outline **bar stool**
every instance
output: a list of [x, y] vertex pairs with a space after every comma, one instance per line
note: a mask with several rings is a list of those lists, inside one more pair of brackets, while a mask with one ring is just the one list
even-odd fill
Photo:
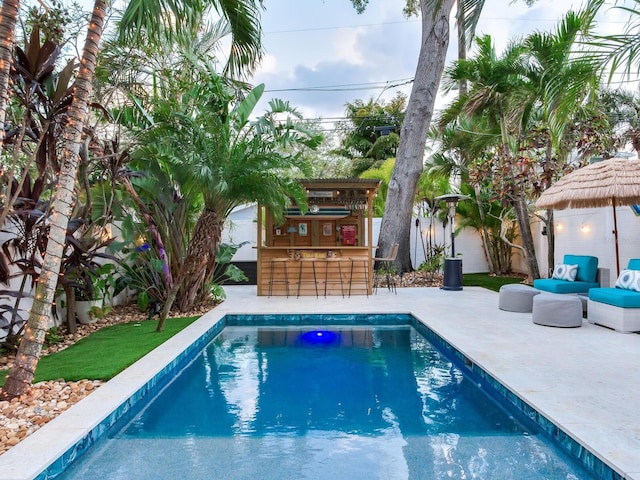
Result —
[[354, 268], [357, 264], [361, 264], [363, 269], [365, 281], [366, 294], [368, 298], [369, 286], [369, 278], [370, 258], [367, 256], [354, 256], [350, 257], [351, 265], [350, 277], [349, 282], [349, 297], [351, 296], [351, 292], [353, 283], [353, 278]]
[[[345, 297], [343, 277], [342, 264], [345, 260], [345, 259], [337, 257], [327, 257], [325, 260], [325, 269], [324, 292], [325, 299], [327, 295], [327, 285], [330, 283], [339, 283], [341, 288], [342, 297]], [[337, 280], [334, 279], [330, 280], [328, 274], [330, 267], [333, 263], [333, 265], [337, 264], [339, 276]]]
[[303, 266], [306, 264], [311, 264], [312, 268], [313, 276], [313, 282], [315, 287], [316, 295], [318, 299], [318, 288], [317, 281], [316, 270], [315, 266], [316, 258], [311, 257], [309, 258], [301, 258], [297, 261], [299, 261], [299, 265], [298, 286], [297, 297], [301, 296], [300, 295], [301, 285], [303, 281]]
[[[287, 264], [290, 260], [287, 258], [281, 257], [271, 258], [270, 269], [269, 282], [268, 297], [272, 296], [272, 288], [274, 284], [284, 284], [287, 298], [289, 297], [289, 284]], [[282, 264], [284, 276], [282, 280], [278, 279], [274, 279], [274, 275], [276, 268], [277, 264]]]

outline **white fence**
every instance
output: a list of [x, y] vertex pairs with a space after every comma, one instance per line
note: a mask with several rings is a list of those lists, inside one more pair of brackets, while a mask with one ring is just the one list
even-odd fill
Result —
[[[599, 267], [609, 269], [612, 283], [617, 278], [618, 274], [616, 267], [616, 250], [614, 230], [613, 211], [612, 207], [600, 208], [556, 210], [554, 214], [555, 233], [556, 237], [555, 246], [555, 262], [560, 264], [565, 254], [591, 255], [599, 258]], [[640, 218], [631, 207], [625, 206], [616, 208], [618, 231], [618, 246], [621, 270], [625, 268], [630, 258], [640, 258]], [[546, 239], [540, 232], [540, 224], [534, 224], [535, 228], [536, 250], [542, 273], [547, 271], [547, 248]]]
[[[564, 254], [591, 255], [598, 257], [599, 266], [610, 270], [612, 281], [617, 278], [616, 263], [616, 254], [612, 207], [603, 208], [555, 210], [555, 263], [561, 263]], [[233, 260], [238, 261], [255, 261], [257, 257], [256, 213], [254, 208], [251, 215], [249, 209], [244, 209], [239, 219], [231, 218], [223, 233], [223, 241], [238, 243], [245, 241], [251, 242], [239, 250]], [[631, 207], [618, 207], [616, 211], [618, 227], [618, 246], [620, 258], [620, 268], [624, 270], [630, 258], [640, 258], [640, 218]], [[479, 233], [472, 229], [465, 229], [455, 237], [455, 253], [462, 256], [464, 273], [488, 272], [488, 266]], [[427, 242], [429, 225], [429, 218], [420, 218], [418, 227], [412, 227], [411, 242], [411, 258], [414, 267], [420, 266], [425, 257], [422, 242]], [[549, 267], [547, 263], [547, 239], [542, 233], [542, 226], [540, 220], [534, 219], [531, 224], [541, 276], [546, 276]], [[432, 228], [434, 243], [439, 245], [445, 244], [448, 252], [450, 247], [450, 228], [443, 229], [442, 223], [435, 221]], [[513, 265], [514, 271], [527, 272], [527, 266], [520, 251], [514, 249]], [[381, 218], [375, 218], [373, 222], [374, 228], [373, 237], [376, 244], [379, 233]]]

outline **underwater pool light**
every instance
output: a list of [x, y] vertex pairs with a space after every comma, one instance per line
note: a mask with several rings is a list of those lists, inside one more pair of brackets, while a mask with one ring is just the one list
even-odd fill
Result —
[[336, 332], [325, 330], [315, 330], [301, 333], [300, 337], [303, 342], [311, 344], [330, 344], [339, 341], [340, 335]]

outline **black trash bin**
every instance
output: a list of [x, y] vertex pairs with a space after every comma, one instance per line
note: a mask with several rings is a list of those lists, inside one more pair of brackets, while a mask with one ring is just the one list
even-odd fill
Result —
[[443, 290], [462, 290], [463, 279], [462, 274], [462, 258], [446, 258], [445, 261], [444, 267]]

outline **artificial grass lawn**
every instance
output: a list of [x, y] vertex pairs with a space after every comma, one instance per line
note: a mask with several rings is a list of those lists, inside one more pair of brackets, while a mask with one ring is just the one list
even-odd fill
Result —
[[472, 274], [463, 274], [463, 286], [479, 286], [498, 292], [501, 286], [507, 284], [520, 283], [524, 280], [522, 277], [498, 276], [492, 276], [487, 273], [474, 273]]
[[[84, 379], [105, 381], [110, 379], [193, 322], [199, 317], [169, 318], [165, 323], [163, 332], [156, 332], [157, 320], [126, 323], [106, 327], [80, 340], [66, 349], [41, 358], [38, 363], [35, 374], [34, 383], [42, 381], [61, 379], [68, 381], [76, 381]], [[4, 384], [7, 372], [3, 372], [0, 385]]]

